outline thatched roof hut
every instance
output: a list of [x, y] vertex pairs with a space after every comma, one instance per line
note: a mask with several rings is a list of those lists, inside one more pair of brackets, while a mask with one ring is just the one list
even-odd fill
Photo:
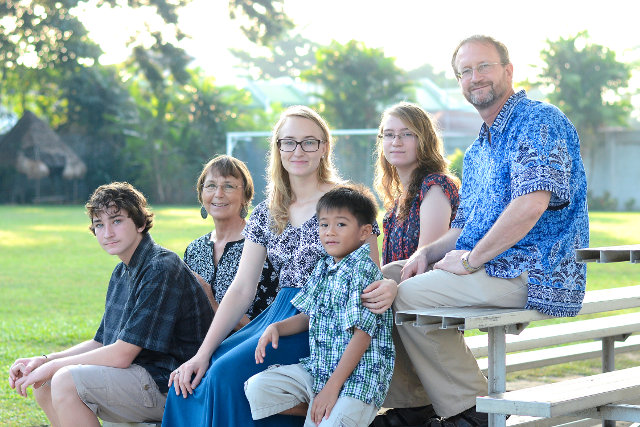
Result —
[[1, 162], [14, 164], [17, 171], [25, 175], [30, 179], [39, 179], [49, 176], [51, 170], [61, 168], [63, 178], [69, 180], [82, 178], [86, 172], [86, 165], [60, 138], [47, 124], [30, 111], [25, 111], [24, 115], [17, 123], [0, 141], [0, 153], [3, 153]]
[[15, 202], [19, 200], [25, 201], [30, 200], [36, 203], [47, 202], [63, 202], [77, 199], [77, 186], [79, 181], [86, 174], [87, 168], [85, 164], [73, 150], [43, 121], [31, 112], [25, 111], [24, 115], [7, 134], [0, 138], [0, 200]]

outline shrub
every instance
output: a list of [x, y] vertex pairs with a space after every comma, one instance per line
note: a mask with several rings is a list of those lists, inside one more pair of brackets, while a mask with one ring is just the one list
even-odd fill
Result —
[[627, 211], [634, 211], [635, 209], [635, 199], [633, 198], [629, 198], [624, 204], [624, 210]]
[[455, 148], [457, 149], [452, 154], [447, 157], [450, 162], [450, 168], [451, 172], [455, 175], [462, 181], [463, 162], [464, 154], [459, 148]]
[[600, 196], [595, 196], [590, 192], [587, 193], [588, 209], [594, 211], [614, 211], [618, 209], [618, 200], [612, 196], [607, 190]]

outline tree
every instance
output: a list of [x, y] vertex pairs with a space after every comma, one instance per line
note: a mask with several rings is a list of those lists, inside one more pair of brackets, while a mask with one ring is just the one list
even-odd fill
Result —
[[281, 77], [290, 77], [295, 78], [300, 76], [303, 71], [312, 68], [316, 63], [316, 52], [318, 48], [318, 44], [309, 40], [298, 34], [293, 35], [286, 33], [279, 39], [271, 44], [268, 49], [268, 55], [262, 56], [256, 56], [244, 51], [237, 49], [231, 49], [232, 54], [242, 61], [243, 67], [247, 69], [252, 77], [259, 79], [271, 79]]
[[[124, 128], [118, 126], [137, 113], [117, 68], [101, 66], [97, 61], [102, 51], [89, 37], [86, 29], [73, 12], [73, 8], [81, 4], [80, 0], [68, 0], [64, 2], [54, 0], [8, 1], [0, 5], [0, 17], [3, 25], [0, 29], [0, 96], [9, 107], [19, 113], [29, 109], [47, 120], [88, 164], [90, 172], [84, 182], [89, 188], [113, 179], [126, 178], [128, 162], [122, 155], [125, 145]], [[177, 10], [190, 0], [129, 0], [126, 7], [153, 9], [165, 25], [162, 32], [150, 33], [155, 43], [143, 47], [143, 37], [133, 38], [131, 42], [134, 54], [130, 62], [150, 81], [162, 87], [166, 73], [173, 75], [175, 80], [189, 80], [185, 70], [189, 60], [180, 48], [164, 39], [169, 38], [175, 43], [186, 36], [177, 28]], [[121, 7], [119, 0], [96, 0], [95, 7]]]
[[[68, 104], [59, 102], [52, 104], [51, 100], [67, 100], [67, 94], [63, 92], [54, 97], [52, 91], [46, 92], [44, 97], [39, 96], [43, 88], [59, 87], [62, 82], [85, 69], [95, 66], [102, 51], [89, 37], [85, 27], [71, 11], [80, 4], [80, 0], [59, 1], [55, 0], [35, 0], [29, 1], [7, 0], [0, 5], [0, 19], [3, 25], [0, 29], [0, 93], [3, 99], [8, 99], [21, 113], [26, 107], [49, 117], [59, 116], [61, 122], [65, 121], [66, 108]], [[177, 10], [190, 0], [129, 0], [128, 7], [147, 7], [153, 9], [173, 31], [172, 39], [179, 40], [185, 35], [177, 29]], [[117, 0], [96, 0], [95, 7], [109, 6], [116, 7], [121, 3]], [[5, 83], [17, 81], [21, 83], [8, 85]], [[57, 125], [56, 120], [51, 120], [52, 124]], [[171, 35], [171, 31], [164, 32]]]
[[410, 83], [406, 80], [404, 71], [397, 67], [393, 58], [386, 57], [381, 49], [369, 48], [360, 42], [353, 40], [344, 45], [334, 41], [328, 46], [319, 49], [316, 53], [316, 66], [300, 74], [304, 80], [318, 85], [319, 90], [316, 94], [320, 100], [320, 109], [335, 128], [368, 128], [377, 127], [381, 113], [387, 106], [406, 97]]
[[215, 155], [225, 152], [226, 132], [234, 128], [234, 123], [238, 116], [245, 112], [250, 100], [246, 92], [227, 87], [215, 87], [213, 78], [203, 76], [199, 70], [187, 70], [189, 81], [184, 84], [170, 84], [174, 81], [170, 77], [161, 90], [152, 87], [146, 79], [138, 78], [131, 82], [130, 92], [136, 106], [136, 116], [119, 124], [126, 135], [125, 154], [130, 163], [130, 172], [139, 187], [147, 192], [157, 203], [192, 201], [192, 188], [202, 164]]
[[630, 76], [630, 67], [626, 64], [617, 61], [614, 52], [603, 46], [590, 43], [588, 32], [584, 31], [572, 37], [560, 38], [556, 41], [547, 40], [548, 48], [540, 53], [546, 65], [539, 77], [542, 83], [553, 89], [549, 95], [550, 102], [557, 106], [567, 115], [577, 128], [581, 138], [583, 152], [585, 156], [597, 143], [596, 132], [606, 125], [623, 125], [627, 123], [631, 109], [630, 96], [625, 92]]
[[[381, 112], [391, 104], [409, 97], [409, 83], [406, 78], [404, 71], [397, 67], [393, 58], [386, 57], [381, 49], [369, 48], [360, 42], [353, 40], [343, 45], [335, 41], [328, 46], [319, 48], [316, 54], [316, 65], [301, 74], [302, 79], [316, 86], [315, 96], [320, 100], [317, 106], [318, 110], [325, 116], [332, 128], [347, 129], [378, 128]], [[347, 135], [336, 138], [335, 153], [336, 164], [344, 177], [356, 182], [371, 183], [373, 168], [365, 167], [368, 159], [372, 159], [376, 139], [370, 135]]]
[[[161, 29], [147, 21], [146, 34], [135, 34], [131, 39], [132, 56], [122, 66], [106, 68], [97, 62], [102, 51], [88, 36], [87, 30], [74, 14], [74, 8], [85, 3], [80, 0], [5, 0], [0, 3], [0, 101], [19, 114], [27, 108], [46, 118], [83, 157], [92, 171], [86, 182], [90, 186], [115, 179], [138, 179], [156, 201], [184, 201], [184, 188], [192, 188], [195, 172], [208, 157], [224, 150], [224, 133], [237, 122], [247, 124], [247, 119], [236, 120], [248, 103], [247, 95], [234, 89], [214, 87], [212, 79], [203, 77], [200, 72], [186, 69], [192, 59], [177, 44], [188, 36], [177, 27], [178, 10], [191, 0], [95, 0], [90, 7], [147, 8], [162, 19]], [[282, 0], [229, 0], [229, 14], [246, 24], [245, 33], [254, 43], [268, 44], [294, 25], [282, 11]]]
[[245, 22], [241, 28], [246, 37], [252, 42], [259, 45], [267, 46], [279, 39], [288, 31], [295, 26], [289, 17], [282, 11], [284, 0], [229, 0], [229, 6], [230, 18]]
[[420, 66], [419, 67], [407, 72], [407, 78], [413, 81], [419, 80], [423, 78], [428, 78], [437, 85], [442, 88], [454, 88], [458, 87], [458, 81], [454, 78], [447, 78], [445, 71], [437, 72], [435, 71], [432, 65], [427, 63]]
[[102, 51], [88, 38], [86, 30], [82, 25], [69, 11], [75, 2], [57, 2], [50, 0], [27, 2], [9, 0], [0, 5], [0, 18], [3, 24], [0, 30], [0, 95], [7, 104], [21, 112], [28, 108], [40, 115], [47, 115], [54, 126], [61, 120], [60, 109], [65, 105], [58, 100], [65, 98], [58, 86], [58, 82], [73, 73], [75, 69], [83, 64], [93, 64]]

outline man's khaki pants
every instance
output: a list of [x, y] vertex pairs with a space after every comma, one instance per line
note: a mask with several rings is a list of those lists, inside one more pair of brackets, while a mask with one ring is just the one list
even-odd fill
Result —
[[[439, 416], [449, 417], [475, 406], [476, 396], [487, 394], [487, 380], [479, 369], [475, 358], [464, 342], [463, 334], [456, 329], [431, 330], [406, 324], [394, 327], [394, 342], [396, 346], [396, 360], [392, 382], [383, 407], [395, 408], [422, 406], [431, 403]], [[482, 270], [468, 275], [457, 275], [441, 270], [431, 270], [400, 283], [393, 306], [394, 312], [407, 310], [448, 306], [465, 307], [523, 308], [526, 304], [528, 277], [526, 273], [514, 279], [503, 279], [489, 276]], [[406, 261], [397, 261], [382, 267], [384, 277], [399, 281], [402, 267]]]

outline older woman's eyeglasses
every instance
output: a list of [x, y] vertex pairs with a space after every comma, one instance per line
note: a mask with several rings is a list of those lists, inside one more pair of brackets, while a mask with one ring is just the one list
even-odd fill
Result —
[[396, 134], [390, 131], [386, 131], [378, 135], [378, 138], [382, 139], [385, 142], [393, 142], [397, 137], [398, 141], [405, 140], [410, 140], [416, 136], [413, 132], [408, 131], [404, 131]]
[[320, 143], [325, 141], [313, 138], [308, 138], [301, 141], [298, 141], [292, 138], [282, 138], [277, 140], [277, 145], [280, 151], [287, 152], [294, 152], [299, 144], [301, 149], [306, 152], [314, 152], [318, 150]]
[[493, 62], [491, 63], [483, 62], [474, 67], [466, 67], [459, 71], [455, 76], [460, 80], [465, 80], [470, 79], [472, 75], [475, 69], [479, 74], [485, 75], [489, 73], [495, 65], [505, 65], [500, 62]]
[[229, 183], [225, 183], [221, 185], [219, 185], [215, 183], [207, 183], [203, 185], [203, 190], [207, 193], [216, 193], [219, 188], [221, 188], [223, 192], [228, 194], [233, 192], [241, 186], [239, 185], [234, 185]]

